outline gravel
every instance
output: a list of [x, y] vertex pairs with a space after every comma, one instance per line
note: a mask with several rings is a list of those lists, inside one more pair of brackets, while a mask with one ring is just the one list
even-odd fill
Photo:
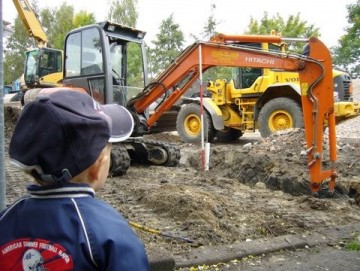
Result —
[[[351, 143], [355, 142], [356, 143], [360, 143], [360, 116], [356, 116], [356, 117], [348, 119], [337, 124], [336, 127], [336, 134], [337, 138], [341, 141], [350, 141]], [[353, 93], [354, 101], [360, 103], [360, 79], [355, 79], [357, 80], [353, 80]]]

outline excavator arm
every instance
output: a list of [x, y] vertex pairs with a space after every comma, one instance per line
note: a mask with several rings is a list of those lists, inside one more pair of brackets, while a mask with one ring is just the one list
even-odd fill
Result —
[[[310, 173], [310, 187], [313, 193], [318, 193], [321, 188], [322, 180], [330, 179], [328, 192], [334, 193], [335, 181], [337, 175], [334, 164], [336, 160], [336, 138], [335, 121], [334, 102], [333, 89], [332, 64], [330, 52], [322, 42], [315, 38], [309, 39], [309, 58], [306, 63], [306, 68], [299, 74], [301, 85], [301, 94], [304, 119], [305, 132], [307, 144], [308, 166]], [[323, 152], [324, 149], [323, 144], [325, 123], [328, 123], [329, 136], [328, 140], [329, 148], [330, 170], [322, 170]]]
[[[211, 67], [219, 66], [238, 67], [272, 68], [299, 72], [301, 87], [301, 96], [307, 146], [308, 164], [310, 175], [310, 188], [313, 193], [318, 193], [324, 180], [330, 180], [328, 189], [333, 193], [336, 175], [334, 164], [336, 157], [336, 147], [335, 124], [331, 55], [327, 47], [317, 38], [303, 39], [289, 39], [276, 36], [227, 36], [220, 33], [208, 42], [199, 42], [195, 43], [182, 52], [174, 62], [138, 95], [127, 103], [129, 108], [137, 114], [142, 114], [156, 100], [166, 95], [162, 102], [157, 107], [154, 113], [146, 121], [146, 126], [151, 127], [187, 90], [199, 76], [200, 72], [204, 72]], [[271, 52], [240, 46], [238, 42], [266, 42], [279, 43], [284, 42], [308, 42], [308, 55], [293, 55], [276, 52]], [[324, 126], [326, 122], [328, 124], [329, 134], [329, 145], [331, 168], [327, 170], [322, 170]], [[171, 90], [170, 96], [167, 94]]]
[[30, 37], [32, 37], [37, 41], [38, 45], [37, 45], [39, 48], [46, 47], [48, 40], [47, 36], [45, 32], [42, 27], [40, 22], [36, 15], [36, 14], [27, 0], [13, 0], [13, 2], [16, 8], [20, 18], [24, 26]]

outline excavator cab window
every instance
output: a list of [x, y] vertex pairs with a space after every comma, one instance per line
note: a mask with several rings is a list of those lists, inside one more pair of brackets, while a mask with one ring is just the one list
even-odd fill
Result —
[[113, 95], [113, 101], [121, 105], [126, 106], [127, 100], [126, 76], [126, 74], [124, 67], [125, 60], [125, 56], [124, 45], [120, 43], [115, 42], [110, 47], [110, 56], [112, 72]]
[[90, 28], [77, 32], [72, 33], [66, 38], [65, 59], [65, 77], [64, 83], [80, 86], [86, 89], [95, 99], [101, 103], [105, 103], [105, 78], [104, 69], [103, 50], [99, 30], [96, 28]]
[[102, 50], [103, 49], [99, 48], [100, 38], [97, 29], [88, 29], [81, 32], [75, 33], [69, 36], [67, 43], [66, 60], [66, 67], [67, 77], [90, 75], [94, 75], [103, 72]]
[[140, 45], [134, 42], [128, 41], [123, 40], [115, 42], [110, 45], [110, 58], [112, 70], [113, 94], [113, 100], [117, 103], [126, 106], [127, 101], [135, 96], [144, 89], [144, 76], [142, 58], [142, 49]]
[[37, 66], [39, 53], [39, 49], [33, 49], [35, 50], [30, 50], [26, 52], [26, 61], [25, 66], [24, 77], [26, 85], [33, 86], [35, 83], [37, 79]]
[[40, 77], [45, 76], [49, 74], [57, 72], [61, 72], [61, 63], [62, 59], [61, 52], [59, 51], [51, 51], [44, 48], [45, 49], [39, 49], [41, 50], [39, 56], [39, 75]]
[[[25, 82], [27, 86], [33, 87], [39, 84], [39, 78], [55, 73], [59, 73], [62, 72], [62, 52], [59, 50], [47, 48], [37, 48], [37, 49], [26, 51], [25, 69], [24, 74]], [[44, 82], [43, 77], [41, 82], [46, 83], [46, 79]]]
[[128, 100], [136, 95], [143, 90], [147, 81], [145, 77], [147, 73], [146, 68], [146, 57], [143, 39], [144, 33], [127, 27], [107, 22], [91, 25], [78, 29], [72, 31], [67, 35], [65, 43], [65, 57], [64, 84], [72, 85], [84, 88], [91, 95], [100, 103], [111, 103], [115, 102], [125, 106]]

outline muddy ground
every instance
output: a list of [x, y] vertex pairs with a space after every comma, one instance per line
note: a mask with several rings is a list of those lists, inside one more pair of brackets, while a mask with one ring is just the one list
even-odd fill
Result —
[[[170, 254], [177, 259], [185, 257], [188, 252], [199, 247], [230, 243], [280, 235], [320, 231], [324, 227], [335, 225], [343, 225], [360, 221], [360, 208], [355, 199], [356, 193], [354, 187], [360, 185], [360, 139], [338, 140], [338, 149], [336, 194], [334, 198], [316, 198], [311, 195], [308, 182], [307, 161], [303, 152], [305, 148], [304, 132], [297, 129], [262, 139], [258, 136], [245, 136], [231, 144], [211, 143], [210, 166], [209, 171], [203, 171], [200, 156], [201, 150], [200, 146], [181, 143], [176, 135], [171, 133], [151, 135], [146, 137], [172, 142], [181, 148], [181, 163], [176, 167], [164, 167], [144, 165], [132, 165], [125, 176], [117, 177], [109, 177], [105, 186], [97, 195], [116, 207], [134, 226], [135, 230], [144, 243], [148, 251], [156, 251]], [[7, 204], [25, 194], [25, 186], [30, 180], [15, 168], [9, 166], [6, 155]], [[16, 119], [17, 109], [5, 107], [6, 144], [8, 143]], [[174, 236], [168, 237], [136, 227], [137, 224]], [[353, 121], [351, 126], [360, 125], [360, 116]], [[329, 167], [328, 163], [324, 163], [324, 167]]]

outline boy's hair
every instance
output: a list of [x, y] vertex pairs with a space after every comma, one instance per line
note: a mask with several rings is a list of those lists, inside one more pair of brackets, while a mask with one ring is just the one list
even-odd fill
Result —
[[9, 148], [10, 162], [45, 182], [66, 182], [87, 168], [95, 162], [102, 150], [108, 142], [119, 142], [127, 139], [133, 131], [133, 119], [129, 111], [117, 104], [100, 105], [86, 93], [67, 89], [62, 89], [49, 94], [40, 96], [34, 101], [26, 105], [21, 113], [13, 133]]

